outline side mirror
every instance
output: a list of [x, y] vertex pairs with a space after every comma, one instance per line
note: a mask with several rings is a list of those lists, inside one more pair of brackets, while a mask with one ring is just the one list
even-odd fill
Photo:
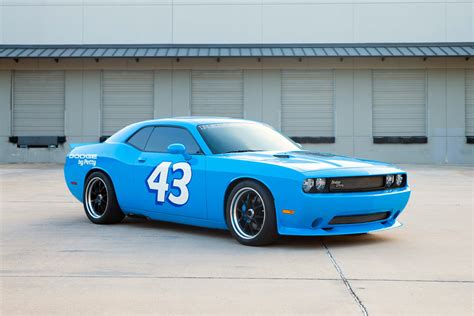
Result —
[[185, 160], [189, 160], [191, 159], [191, 155], [190, 155], [186, 152], [186, 148], [183, 144], [179, 143], [173, 143], [175, 144], [170, 144], [167, 149], [168, 149], [168, 152], [172, 154], [181, 154], [184, 156]]

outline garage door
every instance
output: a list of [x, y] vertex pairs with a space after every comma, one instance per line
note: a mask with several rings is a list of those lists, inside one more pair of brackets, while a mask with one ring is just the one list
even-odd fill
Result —
[[154, 77], [152, 71], [104, 71], [102, 75], [102, 136], [109, 136], [125, 126], [132, 123], [153, 118], [154, 108]]
[[426, 74], [424, 70], [373, 70], [373, 136], [426, 136]]
[[465, 77], [466, 97], [465, 95], [466, 101], [466, 136], [474, 136], [474, 70], [466, 70]]
[[244, 98], [243, 83], [243, 71], [192, 71], [192, 98], [191, 111], [192, 115], [201, 116], [217, 116], [239, 118], [243, 118], [243, 102]]
[[283, 133], [289, 136], [298, 137], [334, 137], [334, 78], [333, 71], [327, 70], [322, 71], [286, 70], [282, 70], [281, 75], [282, 129]]
[[13, 78], [13, 118], [12, 127], [14, 136], [64, 136], [65, 87], [64, 71], [15, 71]]

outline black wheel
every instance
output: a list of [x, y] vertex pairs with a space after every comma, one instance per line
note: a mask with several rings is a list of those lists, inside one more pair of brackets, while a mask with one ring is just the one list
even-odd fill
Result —
[[121, 222], [125, 216], [119, 207], [112, 182], [103, 172], [94, 172], [88, 176], [85, 182], [83, 201], [85, 212], [90, 221], [96, 224], [112, 224]]
[[276, 241], [278, 237], [276, 225], [275, 209], [273, 199], [269, 191], [259, 183], [255, 181], [246, 180], [241, 182], [232, 189], [226, 202], [226, 220], [231, 233], [241, 244], [252, 246], [259, 246], [271, 244]]

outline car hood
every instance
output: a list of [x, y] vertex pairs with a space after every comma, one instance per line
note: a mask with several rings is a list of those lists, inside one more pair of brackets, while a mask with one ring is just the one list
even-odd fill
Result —
[[392, 169], [396, 169], [396, 167], [386, 163], [375, 161], [355, 158], [336, 155], [328, 153], [315, 152], [300, 150], [302, 151], [280, 152], [269, 151], [261, 152], [250, 152], [226, 154], [229, 158], [235, 159], [258, 162], [284, 166], [301, 172], [305, 172], [351, 168], [361, 168], [377, 170], [389, 168]]

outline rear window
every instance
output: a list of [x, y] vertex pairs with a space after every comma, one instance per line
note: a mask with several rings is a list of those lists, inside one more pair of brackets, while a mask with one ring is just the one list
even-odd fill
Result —
[[144, 150], [146, 146], [149, 137], [153, 129], [153, 127], [149, 126], [151, 127], [146, 127], [141, 129], [132, 136], [131, 136], [127, 142], [133, 146], [141, 150]]

